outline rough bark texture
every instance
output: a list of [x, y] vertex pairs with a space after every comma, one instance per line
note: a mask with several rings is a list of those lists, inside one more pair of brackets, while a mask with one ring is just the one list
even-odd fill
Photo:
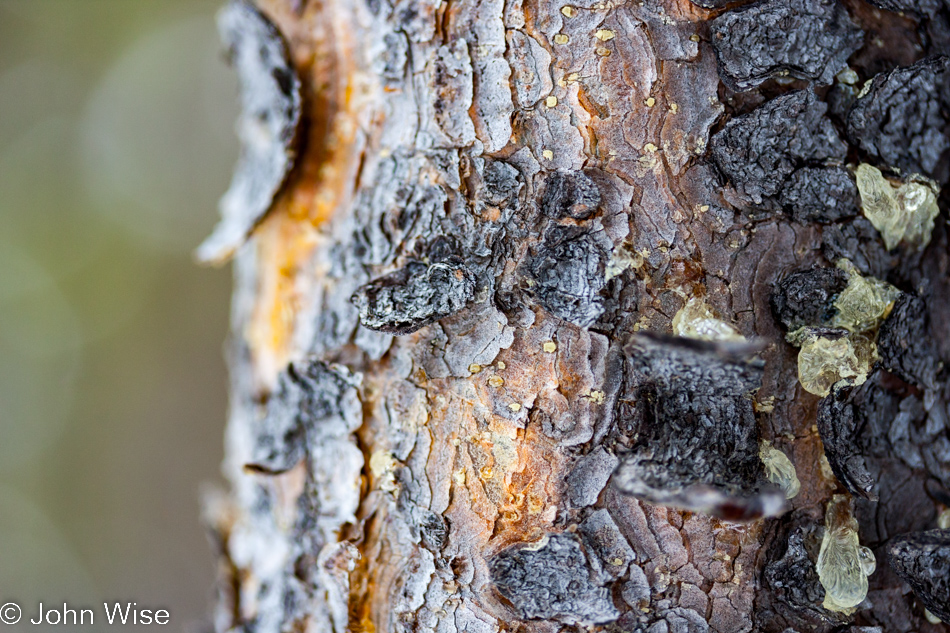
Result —
[[[893, 536], [934, 528], [940, 505], [950, 503], [949, 394], [943, 363], [950, 358], [950, 259], [943, 213], [926, 250], [884, 248], [881, 236], [860, 214], [850, 163], [919, 170], [942, 183], [947, 179], [947, 94], [941, 57], [904, 70], [950, 43], [947, 10], [920, 3], [879, 2], [908, 12], [900, 16], [854, 0], [766, 1], [726, 10], [724, 2], [675, 0], [259, 0], [257, 7], [282, 37], [302, 90], [301, 124], [293, 135], [264, 114], [294, 168], [268, 172], [267, 187], [282, 185], [265, 216], [248, 207], [225, 234], [248, 239], [237, 251], [229, 360], [233, 377], [225, 470], [233, 489], [208, 505], [223, 564], [215, 626], [220, 631], [549, 633], [580, 630], [672, 632], [942, 631], [924, 619], [923, 604], [883, 554]], [[832, 267], [841, 256], [906, 293], [880, 335], [884, 362], [861, 387], [835, 390], [822, 404], [797, 381], [796, 349], [785, 343], [786, 328], [827, 318], [846, 281], [839, 272], [794, 273]], [[828, 499], [851, 490], [862, 541], [879, 560], [867, 599], [851, 616], [826, 610], [815, 566]], [[693, 297], [755, 344], [741, 349], [669, 338], [672, 318]], [[755, 454], [762, 439], [789, 455], [803, 486], [784, 514]], [[275, 75], [277, 102], [295, 103], [291, 85]], [[834, 78], [849, 62], [858, 79]], [[926, 581], [928, 592], [944, 591], [947, 582]], [[838, 481], [820, 466], [826, 452]]]

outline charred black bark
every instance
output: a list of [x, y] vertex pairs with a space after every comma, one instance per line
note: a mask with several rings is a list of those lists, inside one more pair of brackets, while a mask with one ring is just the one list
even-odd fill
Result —
[[946, 175], [937, 172], [938, 163], [950, 146], [950, 139], [947, 135], [948, 120], [945, 115], [948, 94], [947, 75], [950, 59], [942, 55], [925, 59], [909, 67], [899, 68], [875, 76], [865, 94], [859, 97], [848, 115], [847, 128], [849, 138], [862, 149], [886, 164], [908, 173], [921, 173], [944, 182]]
[[836, 387], [830, 395], [822, 399], [818, 406], [817, 425], [824, 446], [825, 454], [836, 477], [850, 492], [872, 500], [877, 500], [877, 496], [874, 492], [875, 481], [865, 463], [864, 453], [858, 442], [861, 419], [856, 419], [855, 406], [850, 399], [852, 389], [848, 387]]
[[775, 76], [790, 76], [811, 81], [818, 85], [831, 85], [835, 75], [846, 66], [847, 60], [863, 44], [863, 32], [854, 24], [843, 5], [834, 0], [769, 0], [755, 3], [726, 13], [711, 22], [712, 43], [716, 51], [721, 79], [734, 90], [748, 90]]
[[813, 222], [828, 223], [849, 220], [858, 214], [858, 192], [853, 178], [846, 168], [838, 166], [831, 167], [804, 167], [794, 172], [786, 183], [779, 196], [780, 205], [792, 219], [803, 224]]
[[892, 540], [888, 547], [888, 561], [894, 569], [914, 590], [917, 595], [931, 612], [945, 622], [950, 622], [950, 530], [945, 529], [907, 534]]
[[759, 437], [750, 394], [761, 386], [761, 364], [748, 356], [752, 350], [746, 345], [714, 344], [686, 339], [677, 340], [640, 335], [627, 347], [633, 370], [632, 381], [624, 397], [634, 404], [634, 410], [621, 412], [622, 441], [631, 443], [630, 450], [624, 453], [613, 479], [615, 486], [621, 491], [653, 503], [699, 511], [734, 520], [774, 515], [784, 508], [784, 495], [767, 484], [759, 454]]
[[781, 192], [787, 180], [797, 169], [833, 159], [843, 160], [847, 149], [829, 119], [824, 116], [828, 106], [808, 90], [789, 93], [772, 100], [750, 113], [733, 118], [712, 138], [712, 156], [718, 166], [743, 197], [757, 204]]
[[821, 324], [830, 321], [836, 312], [834, 301], [847, 284], [847, 275], [843, 270], [833, 267], [820, 267], [794, 273], [777, 283], [770, 297], [771, 308], [776, 319], [789, 332], [805, 326]]
[[878, 338], [878, 345], [882, 366], [905, 381], [925, 390], [933, 390], [937, 388], [938, 375], [942, 370], [942, 363], [930, 341], [932, 337], [927, 309], [924, 300], [914, 294], [904, 293], [896, 302], [892, 313], [882, 326]]

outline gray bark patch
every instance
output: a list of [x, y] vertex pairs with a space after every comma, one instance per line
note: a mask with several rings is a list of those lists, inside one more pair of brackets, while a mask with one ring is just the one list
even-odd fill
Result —
[[568, 624], [589, 625], [608, 623], [620, 616], [610, 599], [609, 591], [594, 580], [595, 573], [576, 536], [565, 534], [550, 535], [542, 545], [516, 545], [495, 556], [490, 563], [491, 577], [499, 591], [525, 619], [555, 619]]
[[530, 265], [530, 270], [534, 280], [533, 293], [542, 307], [558, 317], [582, 327], [592, 326], [604, 311], [603, 298], [599, 295], [606, 285], [605, 274], [607, 251], [603, 244], [586, 229], [578, 227], [553, 227], [547, 233]]
[[411, 262], [401, 269], [372, 281], [360, 287], [351, 299], [358, 309], [361, 325], [371, 329], [397, 335], [408, 334], [461, 310], [474, 297], [475, 279], [473, 273], [461, 263], [439, 262], [428, 265], [418, 262]]
[[239, 76], [242, 109], [237, 128], [242, 150], [230, 187], [220, 202], [222, 219], [211, 236], [199, 247], [197, 254], [202, 261], [222, 261], [229, 258], [268, 211], [276, 194], [284, 182], [295, 161], [294, 143], [301, 116], [301, 83], [290, 61], [286, 43], [274, 24], [249, 3], [243, 0], [232, 0], [218, 16], [219, 32]]

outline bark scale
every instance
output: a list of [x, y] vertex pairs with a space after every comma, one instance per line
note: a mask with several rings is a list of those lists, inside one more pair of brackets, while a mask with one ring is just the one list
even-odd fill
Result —
[[[222, 554], [222, 577], [215, 626], [219, 631], [425, 631], [481, 633], [578, 630], [733, 631], [829, 630], [855, 623], [895, 630], [936, 631], [906, 586], [886, 569], [871, 577], [871, 605], [849, 617], [822, 609], [811, 535], [823, 525], [826, 504], [840, 485], [820, 467], [824, 449], [816, 422], [820, 399], [801, 390], [795, 352], [769, 306], [775, 283], [793, 271], [834, 263], [832, 248], [844, 243], [855, 260], [879, 237], [828, 238], [851, 225], [792, 220], [774, 200], [787, 173], [749, 180], [710, 158], [711, 132], [811, 79], [826, 84], [835, 76], [823, 67], [794, 84], [756, 79], [722, 85], [709, 20], [723, 12], [680, 0], [635, 2], [523, 0], [260, 0], [258, 6], [284, 37], [304, 93], [296, 165], [236, 258], [229, 359], [232, 379], [226, 467], [233, 490], [208, 504]], [[647, 503], [611, 484], [611, 475], [639, 439], [634, 418], [639, 396], [626, 343], [638, 331], [664, 332], [692, 297], [748, 339], [764, 340], [762, 385], [754, 395], [754, 433], [791, 457], [803, 486], [784, 517], [742, 523]], [[863, 542], [879, 550], [895, 534], [933, 527], [938, 507], [927, 493], [937, 476], [887, 454], [869, 465], [881, 482], [880, 501], [857, 509]], [[869, 75], [904, 62], [915, 23], [854, 3], [848, 9], [867, 35], [899, 42], [888, 52], [858, 53], [856, 68]], [[946, 314], [946, 233], [939, 224], [928, 250], [892, 267], [907, 291], [925, 277], [934, 288], [928, 314]], [[854, 146], [837, 154], [834, 127], [814, 134], [814, 152], [795, 158], [801, 166], [855, 159]], [[816, 127], [843, 125], [821, 102], [807, 101]], [[931, 319], [941, 357], [950, 351], [947, 323]], [[916, 387], [877, 373], [873, 380], [914, 396]], [[798, 144], [800, 131], [792, 124], [781, 134]], [[752, 132], [739, 127], [733, 146]]]

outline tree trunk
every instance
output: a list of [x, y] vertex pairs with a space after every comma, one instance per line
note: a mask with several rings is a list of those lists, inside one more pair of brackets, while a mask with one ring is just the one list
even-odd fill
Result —
[[[892, 537], [935, 527], [950, 481], [944, 362], [950, 355], [948, 256], [945, 221], [900, 200], [912, 189], [930, 201], [947, 177], [946, 59], [909, 66], [950, 41], [945, 9], [880, 0], [887, 12], [855, 0], [777, 0], [724, 10], [725, 2], [576, 0], [258, 0], [260, 15], [238, 1], [221, 24], [243, 82], [245, 155], [224, 207], [225, 226], [200, 254], [211, 260], [237, 253], [229, 362], [233, 376], [225, 469], [233, 490], [207, 503], [222, 559], [217, 631], [397, 632], [714, 631], [948, 630], [925, 619], [924, 606], [940, 610], [940, 580], [910, 587], [885, 557]], [[877, 183], [900, 214], [919, 213], [896, 228], [876, 218], [867, 187]], [[878, 561], [867, 582], [866, 556], [851, 539], [853, 528]], [[785, 461], [770, 446], [789, 456], [801, 485], [795, 497]], [[838, 566], [817, 567], [837, 543], [843, 549]], [[858, 604], [843, 604], [842, 582], [856, 585]], [[254, 125], [269, 127], [267, 142], [254, 146]]]

